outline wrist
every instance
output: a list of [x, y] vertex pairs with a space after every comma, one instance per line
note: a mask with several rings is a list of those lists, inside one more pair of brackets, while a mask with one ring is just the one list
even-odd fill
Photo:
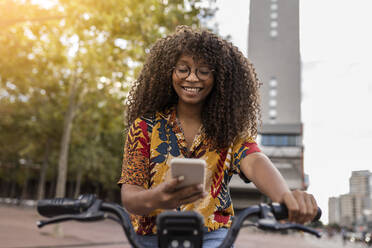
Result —
[[153, 211], [158, 208], [158, 201], [156, 195], [156, 189], [148, 189], [147, 192], [148, 196], [149, 196], [147, 201], [145, 201], [144, 206], [145, 204], [145, 209], [147, 209], [149, 213]]
[[274, 199], [271, 200], [274, 202], [283, 203], [285, 202], [285, 198], [286, 198], [288, 194], [291, 194], [291, 192], [288, 188], [287, 190], [285, 190], [282, 192], [273, 197]]

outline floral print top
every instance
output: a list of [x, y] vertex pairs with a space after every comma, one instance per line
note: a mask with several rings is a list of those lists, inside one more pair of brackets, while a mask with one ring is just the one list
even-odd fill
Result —
[[[136, 119], [129, 129], [125, 146], [122, 170], [118, 184], [129, 184], [141, 186], [147, 189], [154, 187], [166, 180], [169, 176], [170, 161], [174, 158], [197, 158], [204, 159], [207, 165], [206, 170], [206, 174], [205, 191], [209, 194], [204, 198], [189, 204], [182, 205], [177, 211], [182, 211], [191, 210], [199, 212], [204, 218], [205, 227], [210, 231], [223, 227], [230, 227], [234, 212], [228, 188], [228, 184], [234, 174], [239, 174], [242, 179], [248, 183], [249, 181], [240, 170], [240, 163], [248, 154], [256, 152], [261, 152], [253, 138], [242, 138], [236, 139], [227, 149], [212, 149], [211, 144], [202, 132], [196, 135], [189, 151], [185, 138], [176, 116], [176, 109], [173, 107], [163, 112], [159, 112], [151, 118], [147, 118], [143, 117]], [[156, 216], [164, 210], [158, 209], [146, 216], [131, 215], [132, 224], [137, 234], [146, 235], [156, 233]]]

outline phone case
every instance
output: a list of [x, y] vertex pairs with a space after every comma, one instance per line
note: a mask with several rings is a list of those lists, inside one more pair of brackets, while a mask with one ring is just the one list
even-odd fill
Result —
[[205, 160], [201, 159], [181, 158], [175, 158], [171, 160], [171, 174], [173, 178], [179, 177], [180, 176], [184, 176], [184, 181], [176, 188], [181, 188], [187, 186], [197, 184], [202, 184], [204, 189], [205, 183], [205, 174], [206, 164]]

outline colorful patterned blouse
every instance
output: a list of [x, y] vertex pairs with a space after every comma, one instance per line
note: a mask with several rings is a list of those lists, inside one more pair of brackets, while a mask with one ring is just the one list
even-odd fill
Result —
[[[200, 158], [205, 160], [207, 165], [205, 190], [209, 195], [190, 204], [182, 205], [179, 210], [183, 211], [188, 210], [193, 210], [199, 212], [204, 218], [204, 223], [208, 231], [215, 230], [222, 227], [229, 227], [234, 213], [230, 195], [228, 188], [228, 184], [234, 174], [238, 174], [246, 182], [250, 181], [240, 172], [240, 161], [249, 154], [260, 150], [254, 140], [250, 138], [236, 140], [229, 148], [219, 150], [211, 149], [211, 144], [202, 132], [196, 136], [189, 151], [181, 128], [177, 120], [175, 107], [174, 107], [162, 113], [157, 113], [153, 118], [138, 118], [131, 126], [128, 133], [124, 151], [124, 156], [121, 177], [117, 184], [127, 184], [138, 185], [148, 189], [156, 186], [168, 178], [169, 168], [170, 162], [172, 158]], [[156, 216], [163, 210], [157, 209], [147, 216], [131, 215], [132, 224], [138, 235], [156, 234]]]

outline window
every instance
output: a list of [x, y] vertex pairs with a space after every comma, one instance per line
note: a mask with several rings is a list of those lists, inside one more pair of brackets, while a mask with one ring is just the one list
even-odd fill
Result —
[[271, 89], [269, 92], [270, 97], [274, 97], [277, 96], [277, 90], [275, 89]]
[[277, 22], [278, 16], [278, 5], [277, 1], [272, 1], [270, 5], [270, 20], [271, 18], [270, 25], [270, 34], [269, 32], [270, 37], [274, 38], [278, 36], [278, 20]]
[[277, 19], [278, 17], [278, 13], [276, 12], [272, 12], [270, 15], [271, 19]]
[[300, 136], [296, 135], [275, 134], [274, 134], [265, 134], [261, 135], [261, 144], [265, 146], [297, 146], [301, 145], [300, 142]]
[[277, 115], [277, 111], [274, 109], [270, 109], [269, 112], [269, 116], [271, 117], [275, 117], [275, 119]]
[[273, 29], [273, 30], [270, 31], [270, 36], [273, 37], [277, 37], [278, 35], [278, 31]]
[[276, 78], [272, 77], [274, 78], [271, 78], [271, 80], [269, 82], [270, 87], [274, 88], [277, 87], [278, 82], [277, 82]]

